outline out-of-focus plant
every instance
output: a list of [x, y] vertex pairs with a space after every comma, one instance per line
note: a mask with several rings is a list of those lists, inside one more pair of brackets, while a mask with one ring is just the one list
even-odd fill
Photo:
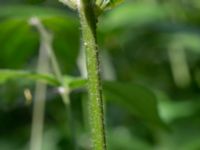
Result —
[[[122, 149], [126, 150], [133, 149], [151, 150], [156, 149], [189, 149], [194, 150], [199, 149], [199, 86], [199, 19], [200, 17], [198, 13], [200, 6], [197, 0], [184, 1], [172, 0], [154, 0], [150, 1], [144, 0], [136, 1], [128, 0], [122, 5], [114, 9], [103, 14], [104, 10], [109, 9], [115, 5], [114, 1], [103, 1], [99, 0], [88, 6], [95, 9], [87, 16], [93, 18], [90, 24], [94, 31], [97, 27], [93, 22], [98, 23], [98, 48], [108, 53], [117, 81], [102, 81], [103, 91], [107, 106], [106, 117], [106, 124], [108, 149]], [[0, 17], [0, 43], [1, 52], [0, 59], [0, 81], [1, 107], [0, 117], [7, 121], [1, 125], [2, 130], [7, 128], [2, 125], [8, 125], [15, 121], [18, 123], [23, 122], [23, 124], [16, 124], [15, 127], [20, 127], [26, 131], [25, 136], [29, 135], [23, 125], [29, 126], [30, 121], [24, 122], [24, 118], [28, 116], [29, 106], [24, 106], [22, 95], [24, 82], [31, 92], [32, 81], [44, 82], [50, 86], [47, 91], [47, 101], [45, 127], [45, 136], [47, 129], [55, 129], [50, 133], [56, 133], [55, 140], [51, 136], [49, 147], [54, 144], [56, 148], [52, 147], [52, 149], [73, 149], [71, 142], [72, 138], [69, 127], [70, 123], [65, 117], [64, 107], [59, 98], [57, 88], [65, 93], [65, 88], [69, 89], [74, 118], [76, 131], [78, 136], [77, 141], [77, 148], [88, 149], [91, 145], [88, 139], [93, 139], [88, 137], [83, 121], [84, 120], [82, 103], [87, 103], [87, 97], [85, 100], [85, 93], [88, 81], [79, 76], [79, 69], [76, 65], [80, 38], [79, 39], [78, 21], [75, 16], [75, 13], [56, 2], [50, 1], [43, 1], [42, 5], [55, 7], [54, 9], [31, 5], [19, 6], [1, 6]], [[48, 31], [54, 35], [54, 37], [51, 43], [57, 58], [60, 69], [64, 73], [60, 79], [53, 71], [47, 74], [38, 73], [32, 69], [35, 63], [36, 58], [35, 51], [39, 44], [38, 33], [26, 24], [28, 17], [37, 16]], [[8, 139], [0, 139], [0, 143], [17, 143], [19, 139], [9, 140], [11, 133], [25, 133], [20, 130], [16, 130], [12, 127], [10, 130], [0, 136], [4, 138], [8, 136]], [[167, 133], [160, 131], [158, 127], [165, 127], [164, 120], [172, 127], [172, 133]], [[19, 120], [14, 119], [9, 121], [7, 118], [14, 118], [16, 110], [20, 111], [25, 116], [18, 116]], [[72, 8], [77, 11], [77, 4], [68, 1], [68, 5]], [[88, 34], [82, 34], [82, 47], [88, 46], [84, 36]], [[23, 139], [23, 145], [28, 139], [27, 137]], [[105, 61], [102, 57], [101, 61]], [[8, 114], [12, 115], [7, 117]]]

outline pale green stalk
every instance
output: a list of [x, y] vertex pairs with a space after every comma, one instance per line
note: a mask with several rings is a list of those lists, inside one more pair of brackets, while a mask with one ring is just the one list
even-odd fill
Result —
[[88, 74], [88, 83], [89, 101], [88, 105], [89, 109], [89, 119], [91, 131], [92, 148], [95, 150], [106, 150], [106, 140], [104, 122], [103, 100], [102, 99], [102, 89], [100, 73], [99, 52], [98, 53], [96, 34], [96, 28], [97, 18], [95, 15], [95, 5], [92, 0], [77, 0], [77, 6], [80, 18], [82, 34], [84, 46], [84, 48], [86, 52], [87, 68]]
[[[39, 82], [36, 83], [35, 99], [33, 105], [33, 113], [32, 124], [31, 133], [30, 146], [30, 150], [41, 150], [42, 148], [43, 135], [44, 117], [45, 108], [46, 90], [46, 84]], [[49, 66], [48, 63], [48, 55], [46, 51], [45, 50], [46, 47], [45, 46], [42, 42], [39, 53], [38, 66], [37, 72], [40, 73], [45, 73], [49, 72], [47, 71]]]
[[55, 74], [56, 79], [60, 82], [61, 86], [59, 89], [58, 89], [64, 103], [67, 111], [69, 123], [70, 129], [71, 134], [73, 143], [73, 149], [77, 150], [76, 136], [74, 124], [72, 114], [71, 106], [69, 97], [70, 91], [69, 87], [68, 87], [65, 85], [62, 84], [64, 83], [63, 78], [64, 78], [62, 74], [57, 60], [52, 47], [52, 41], [53, 37], [52, 34], [48, 32], [38, 18], [33, 17], [31, 20], [32, 20], [32, 24], [37, 28], [41, 36], [41, 40], [42, 42], [45, 46], [45, 50], [49, 57], [50, 61], [50, 62], [52, 65], [52, 69]]

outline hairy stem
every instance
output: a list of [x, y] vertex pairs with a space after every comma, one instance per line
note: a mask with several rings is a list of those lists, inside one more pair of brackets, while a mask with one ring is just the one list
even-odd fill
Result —
[[95, 5], [92, 0], [77, 0], [77, 6], [80, 18], [83, 40], [84, 44], [84, 48], [86, 52], [87, 67], [88, 75], [88, 81], [89, 103], [89, 118], [91, 131], [92, 141], [92, 146], [94, 150], [106, 150], [106, 140], [105, 136], [104, 117], [103, 105], [102, 94], [102, 89], [100, 73], [99, 60], [99, 55], [97, 47], [96, 32], [96, 27], [97, 19], [95, 15]]

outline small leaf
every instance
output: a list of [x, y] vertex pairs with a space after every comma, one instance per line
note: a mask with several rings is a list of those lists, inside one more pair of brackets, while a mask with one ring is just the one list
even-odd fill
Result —
[[40, 74], [32, 72], [24, 71], [10, 70], [6, 70], [7, 69], [3, 70], [0, 70], [0, 84], [4, 84], [7, 81], [11, 79], [16, 79], [20, 78], [27, 79], [35, 81], [38, 81], [36, 80], [47, 83], [51, 85], [59, 85], [59, 83], [52, 75], [44, 74]]
[[156, 97], [155, 97], [154, 93], [147, 88], [144, 87], [136, 84], [127, 83], [111, 82], [105, 82], [104, 85], [104, 93], [106, 97], [108, 100], [112, 100], [112, 102], [115, 102], [129, 111], [135, 115], [136, 115], [151, 124], [165, 128], [166, 128], [166, 126], [164, 122], [161, 119], [158, 112]]
[[4, 84], [7, 81], [11, 79], [17, 79], [21, 78], [33, 81], [40, 81], [48, 84], [54, 86], [62, 86], [62, 85], [70, 88], [71, 90], [84, 87], [85, 86], [87, 81], [84, 79], [74, 77], [70, 76], [64, 76], [63, 81], [65, 82], [61, 83], [52, 75], [50, 74], [42, 74], [28, 71], [16, 70], [1, 69], [0, 72], [0, 84]]

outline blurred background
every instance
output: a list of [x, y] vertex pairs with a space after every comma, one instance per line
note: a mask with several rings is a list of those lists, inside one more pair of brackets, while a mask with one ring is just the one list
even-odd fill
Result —
[[[102, 72], [103, 78], [112, 82], [105, 82], [106, 124], [108, 146], [110, 150], [200, 150], [200, 144], [200, 55], [200, 0], [125, 0], [123, 3], [112, 10], [107, 11], [99, 18], [98, 29], [98, 38], [99, 48], [101, 52]], [[52, 46], [62, 73], [68, 75], [75, 77], [85, 76], [85, 72], [83, 62], [79, 21], [76, 12], [69, 9], [56, 0], [0, 0], [0, 69], [36, 71], [39, 51], [42, 41], [38, 32], [35, 28], [28, 23], [29, 19], [36, 16], [40, 19], [46, 30], [53, 35]], [[30, 95], [35, 91], [35, 82], [23, 79], [12, 79], [2, 82], [4, 76], [0, 74], [0, 150], [25, 150], [29, 149], [31, 133], [33, 103]], [[68, 112], [63, 103], [57, 89], [53, 86], [48, 86], [47, 93], [44, 120], [43, 150], [73, 150], [73, 145]], [[87, 118], [87, 95], [84, 89], [80, 88], [72, 91], [70, 95], [73, 122], [76, 136], [76, 147], [81, 150], [86, 150], [90, 147]], [[29, 94], [29, 98], [27, 98], [27, 90]]]

